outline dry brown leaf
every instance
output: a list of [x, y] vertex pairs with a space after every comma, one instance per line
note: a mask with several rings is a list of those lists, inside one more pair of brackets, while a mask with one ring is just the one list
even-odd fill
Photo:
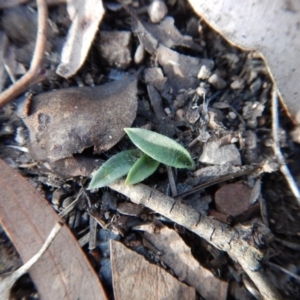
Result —
[[150, 299], [157, 300], [161, 299], [168, 300], [166, 299], [174, 300], [178, 299], [182, 300], [186, 299], [188, 300], [195, 299], [195, 289], [187, 286], [177, 280], [163, 269], [146, 261], [142, 256], [126, 248], [122, 243], [110, 239], [111, 255], [111, 260], [113, 279], [114, 296], [116, 300], [137, 300]]
[[72, 156], [71, 154], [80, 153], [86, 148], [94, 146], [94, 152], [100, 153], [109, 149], [113, 146], [125, 135], [124, 127], [130, 127], [136, 115], [137, 105], [137, 81], [135, 77], [131, 76], [126, 79], [120, 81], [110, 82], [100, 86], [62, 89], [37, 95], [30, 102], [29, 116], [24, 118], [24, 122], [29, 130], [30, 142], [29, 146], [31, 155], [38, 160], [45, 160], [54, 161]]
[[[0, 159], [1, 178], [0, 176], [0, 222], [16, 248], [24, 262], [28, 261], [42, 246], [50, 231], [56, 222], [60, 221], [60, 219], [44, 198], [17, 172], [13, 170]], [[107, 299], [98, 277], [90, 265], [87, 259], [67, 226], [64, 226], [49, 248], [39, 261], [30, 269], [30, 274], [37, 288], [42, 300], [53, 299]]]
[[145, 232], [145, 238], [149, 240], [153, 245], [164, 254], [159, 258], [173, 270], [175, 274], [180, 280], [185, 282], [196, 289], [198, 293], [206, 299], [217, 300], [227, 299], [227, 295], [228, 283], [217, 278], [208, 270], [202, 267], [196, 260], [191, 253], [191, 249], [185, 244], [177, 232], [166, 227], [165, 227], [157, 233], [151, 233]]
[[57, 74], [65, 78], [69, 78], [77, 72], [84, 62], [99, 26], [100, 23], [105, 13], [103, 5], [101, 0], [69, 0], [67, 3], [67, 8], [72, 24], [62, 51], [61, 58], [61, 63], [56, 70]]
[[283, 0], [243, 1], [229, 0], [223, 1], [189, 0], [189, 1], [196, 13], [207, 21], [215, 30], [219, 32], [228, 40], [242, 48], [256, 50], [262, 53], [271, 71], [271, 75], [276, 82], [288, 110], [296, 123], [300, 124], [300, 107], [299, 103], [300, 87], [298, 83], [300, 76], [300, 62], [299, 58], [300, 40], [300, 32], [299, 28], [300, 16], [300, 2], [295, 0], [281, 1]]

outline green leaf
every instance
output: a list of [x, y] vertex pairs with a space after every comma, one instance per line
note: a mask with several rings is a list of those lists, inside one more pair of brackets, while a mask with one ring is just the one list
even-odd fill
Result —
[[107, 160], [99, 169], [94, 175], [88, 187], [88, 190], [103, 187], [111, 183], [117, 179], [127, 174], [137, 160], [141, 156], [141, 152], [137, 149], [133, 150], [127, 150], [119, 153]]
[[124, 129], [131, 140], [136, 146], [149, 156], [158, 161], [169, 166], [180, 168], [184, 168], [193, 169], [195, 166], [194, 162], [188, 151], [178, 143], [171, 139], [158, 133], [143, 129], [137, 128], [126, 128]]
[[153, 174], [158, 167], [160, 163], [147, 155], [148, 154], [143, 154], [135, 163], [128, 173], [125, 183], [130, 185], [131, 184], [135, 184], [142, 181], [148, 177]]

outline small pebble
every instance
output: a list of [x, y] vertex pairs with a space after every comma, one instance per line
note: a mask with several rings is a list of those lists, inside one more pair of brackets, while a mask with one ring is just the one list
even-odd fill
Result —
[[217, 89], [222, 89], [226, 87], [226, 84], [225, 80], [220, 77], [216, 74], [214, 74], [209, 77], [208, 82], [212, 85]]
[[203, 97], [203, 96], [207, 95], [207, 89], [206, 89], [202, 87], [198, 87], [196, 90], [196, 92], [199, 96]]
[[200, 162], [203, 163], [219, 165], [227, 164], [237, 165], [241, 165], [241, 158], [240, 153], [236, 146], [233, 144], [226, 145], [219, 148], [219, 144], [216, 140], [211, 142], [207, 142], [205, 145], [204, 143], [203, 152], [199, 159]]
[[148, 14], [150, 18], [150, 20], [154, 23], [158, 23], [167, 15], [168, 11], [166, 4], [161, 0], [154, 0], [150, 5], [148, 8]]
[[185, 121], [185, 110], [183, 109], [179, 109], [176, 111], [176, 115], [175, 120], [178, 121]]
[[134, 62], [137, 64], [141, 64], [143, 62], [145, 55], [145, 48], [140, 44], [137, 48], [134, 55]]
[[166, 107], [164, 110], [165, 112], [168, 116], [171, 115], [171, 111], [169, 107]]
[[258, 78], [253, 82], [252, 83], [250, 86], [250, 89], [252, 93], [255, 93], [256, 92], [261, 88], [262, 84], [262, 80], [259, 78]]
[[244, 80], [242, 78], [238, 78], [236, 79], [230, 84], [230, 88], [234, 90], [239, 90], [244, 88], [245, 84]]
[[249, 77], [247, 79], [247, 84], [251, 84], [251, 82], [253, 82], [258, 75], [256, 71], [252, 70], [251, 70], [249, 74]]
[[202, 65], [197, 76], [199, 78], [197, 79], [203, 80], [208, 79], [211, 75], [211, 71], [206, 65]]
[[236, 113], [232, 112], [229, 112], [228, 115], [228, 117], [232, 120], [236, 119], [237, 116]]

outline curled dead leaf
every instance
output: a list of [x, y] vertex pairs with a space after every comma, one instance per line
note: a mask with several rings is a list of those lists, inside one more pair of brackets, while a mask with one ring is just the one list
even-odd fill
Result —
[[137, 107], [137, 81], [135, 77], [129, 76], [128, 78], [121, 81], [110, 82], [100, 86], [62, 89], [37, 95], [31, 101], [29, 109], [29, 116], [25, 117], [24, 121], [29, 130], [29, 149], [31, 154], [35, 159], [53, 161], [69, 157], [76, 153], [80, 153], [86, 148], [94, 146], [94, 153], [100, 153], [109, 149], [117, 143], [124, 135], [123, 127], [130, 127], [136, 115]]

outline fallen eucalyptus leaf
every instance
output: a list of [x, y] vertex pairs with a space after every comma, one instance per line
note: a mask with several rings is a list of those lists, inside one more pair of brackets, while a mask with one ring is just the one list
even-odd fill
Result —
[[218, 32], [231, 42], [242, 48], [259, 51], [263, 56], [268, 65], [272, 79], [276, 82], [285, 105], [292, 117], [294, 122], [300, 124], [300, 108], [299, 101], [300, 87], [298, 83], [300, 75], [300, 62], [299, 58], [300, 38], [299, 21], [300, 23], [300, 2], [295, 0], [284, 1], [280, 0], [270, 1], [271, 0], [255, 1], [238, 1], [234, 0], [222, 1], [189, 0], [189, 2], [198, 15], [203, 19]]
[[137, 128], [125, 128], [126, 133], [134, 144], [145, 153], [154, 159], [166, 165], [178, 168], [183, 168], [194, 169], [194, 162], [188, 151], [178, 143], [171, 139], [158, 133], [143, 129]]
[[105, 162], [94, 175], [89, 185], [88, 190], [92, 189], [99, 188], [103, 187], [109, 184], [127, 174], [137, 160], [141, 153], [139, 150], [135, 149], [136, 150], [127, 150], [119, 153], [114, 156]]
[[146, 154], [143, 154], [135, 163], [130, 170], [127, 176], [126, 180], [126, 184], [135, 184], [142, 181], [147, 178], [155, 172], [158, 167], [160, 163], [156, 160], [155, 160]]
[[130, 76], [126, 79], [107, 83], [100, 86], [62, 89], [40, 94], [34, 97], [28, 105], [29, 116], [25, 116], [23, 120], [29, 130], [29, 150], [31, 155], [34, 159], [46, 161], [55, 161], [66, 157], [70, 157], [76, 153], [80, 153], [86, 148], [94, 146], [94, 152], [99, 153], [106, 151], [116, 144], [124, 135], [123, 128], [130, 126], [135, 118], [137, 109], [137, 81], [134, 76]]

